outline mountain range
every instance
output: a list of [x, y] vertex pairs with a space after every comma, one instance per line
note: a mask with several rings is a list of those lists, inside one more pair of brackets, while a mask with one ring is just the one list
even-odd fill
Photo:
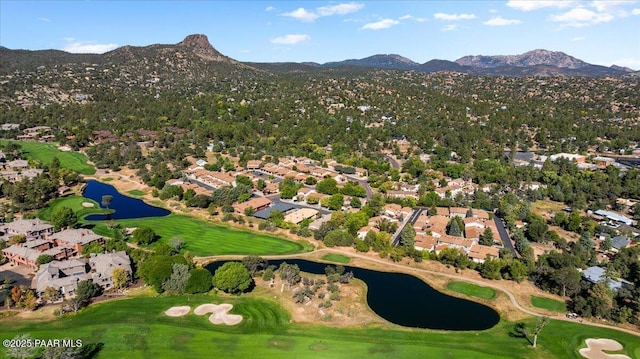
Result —
[[28, 70], [37, 67], [68, 63], [129, 63], [139, 61], [148, 62], [156, 59], [157, 64], [170, 58], [181, 62], [180, 71], [188, 71], [188, 62], [222, 65], [226, 67], [274, 72], [299, 72], [337, 68], [371, 68], [414, 71], [427, 73], [443, 71], [453, 71], [475, 75], [498, 76], [585, 76], [589, 77], [608, 76], [618, 76], [636, 72], [630, 69], [614, 65], [610, 67], [590, 64], [562, 52], [539, 49], [516, 55], [507, 55], [487, 56], [483, 55], [465, 56], [453, 61], [435, 59], [421, 64], [396, 54], [379, 54], [360, 59], [352, 59], [321, 64], [315, 63], [269, 63], [241, 62], [222, 54], [211, 45], [206, 35], [196, 34], [188, 36], [178, 44], [172, 45], [156, 44], [142, 47], [124, 46], [103, 54], [72, 54], [57, 50], [41, 50], [37, 51], [15, 50], [0, 47], [0, 71], [9, 72], [18, 69]]

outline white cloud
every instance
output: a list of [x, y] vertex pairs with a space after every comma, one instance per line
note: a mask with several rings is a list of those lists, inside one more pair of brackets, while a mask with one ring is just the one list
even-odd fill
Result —
[[44, 17], [41, 17], [37, 19], [42, 22], [50, 23], [52, 21], [48, 18]]
[[399, 21], [391, 19], [384, 19], [377, 22], [369, 23], [366, 24], [360, 29], [365, 30], [377, 30], [389, 28], [398, 24], [399, 24]]
[[441, 31], [445, 32], [457, 30], [459, 27], [459, 25], [455, 24], [447, 24], [449, 25], [445, 25], [441, 30]]
[[525, 11], [529, 11], [536, 10], [544, 8], [566, 8], [574, 5], [577, 2], [573, 0], [512, 0], [508, 0], [507, 6], [518, 10]]
[[268, 6], [265, 10], [267, 12], [275, 11], [276, 9], [276, 8], [272, 6]]
[[471, 20], [476, 18], [476, 14], [451, 14], [441, 13], [437, 13], [432, 16], [436, 19], [446, 21]]
[[425, 18], [417, 18], [411, 15], [407, 14], [407, 15], [402, 16], [397, 19], [400, 20], [413, 20], [417, 22], [425, 22], [429, 20]]
[[291, 34], [279, 37], [270, 40], [271, 43], [276, 44], [286, 44], [288, 45], [297, 44], [301, 42], [310, 40], [310, 36], [305, 34]]
[[346, 3], [330, 6], [318, 7], [315, 12], [307, 10], [304, 8], [299, 8], [293, 11], [281, 14], [283, 16], [291, 17], [304, 22], [313, 22], [319, 18], [336, 15], [344, 15], [359, 11], [364, 8], [364, 4], [352, 2], [350, 3]]
[[317, 12], [320, 16], [343, 15], [351, 13], [356, 12], [364, 8], [364, 4], [351, 2], [352, 3], [345, 3], [332, 6], [321, 7], [317, 8]]
[[640, 8], [634, 8], [631, 13], [633, 15], [640, 15]]
[[292, 17], [292, 18], [305, 22], [312, 22], [316, 20], [316, 19], [320, 16], [312, 12], [310, 12], [303, 8], [299, 8], [295, 10], [294, 11], [282, 14], [282, 16]]
[[587, 39], [584, 37], [575, 37], [570, 40], [572, 41], [583, 41]]
[[485, 25], [490, 26], [505, 26], [514, 25], [522, 23], [522, 21], [517, 19], [505, 19], [499, 16], [491, 19], [482, 23]]
[[550, 21], [560, 23], [561, 27], [577, 27], [579, 28], [600, 23], [609, 22], [615, 18], [614, 14], [606, 13], [599, 13], [583, 8], [574, 8], [567, 12], [559, 15], [551, 15]]
[[591, 2], [590, 6], [594, 8], [599, 12], [617, 12], [621, 11], [621, 6], [634, 4], [638, 1], [634, 0], [605, 0], [607, 1], [599, 0], [595, 0]]
[[491, 13], [495, 13], [493, 14], [498, 13], [498, 10], [494, 9], [489, 9], [491, 10], [487, 10]]
[[114, 43], [104, 44], [97, 44], [92, 42], [86, 41], [76, 41], [72, 38], [65, 38], [65, 41], [72, 41], [65, 45], [61, 50], [71, 53], [95, 53], [99, 54], [107, 52], [116, 49], [119, 45]]

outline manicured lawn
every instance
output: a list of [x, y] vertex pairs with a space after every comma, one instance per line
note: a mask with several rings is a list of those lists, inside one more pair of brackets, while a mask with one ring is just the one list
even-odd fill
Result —
[[[51, 321], [24, 322], [14, 318], [3, 319], [0, 339], [12, 338], [19, 334], [28, 334], [37, 339], [82, 339], [84, 345], [103, 343], [98, 358], [174, 358], [178, 357], [269, 358], [361, 358], [365, 357], [402, 358], [580, 358], [577, 350], [583, 346], [586, 338], [611, 338], [623, 343], [627, 356], [640, 357], [640, 342], [637, 337], [611, 330], [552, 320], [541, 332], [538, 339], [538, 348], [533, 349], [527, 340], [509, 335], [514, 323], [502, 320], [496, 327], [486, 331], [452, 332], [397, 328], [392, 326], [344, 328], [328, 327], [321, 323], [316, 325], [290, 323], [288, 314], [275, 302], [250, 296], [220, 298], [206, 295], [171, 297], [141, 297], [95, 304], [74, 315]], [[179, 318], [166, 317], [163, 312], [172, 306], [189, 305], [193, 309], [201, 303], [233, 303], [231, 313], [243, 315], [243, 321], [237, 326], [212, 325], [207, 319], [207, 315], [197, 316], [191, 313]], [[535, 325], [535, 319], [525, 321], [530, 328]]]
[[143, 196], [145, 193], [143, 191], [137, 190], [131, 190], [126, 193], [128, 193], [135, 196]]
[[[61, 151], [53, 144], [28, 141], [11, 141], [18, 143], [28, 159], [34, 159], [39, 161], [44, 164], [49, 164], [54, 157], [58, 158], [62, 167], [71, 169], [85, 175], [91, 175], [95, 174], [95, 168], [87, 163], [87, 157], [83, 154], [72, 151]], [[6, 140], [0, 140], [0, 144], [4, 145], [10, 141]]]
[[[43, 220], [49, 220], [49, 216], [56, 210], [61, 207], [67, 207], [72, 209], [76, 214], [80, 218], [90, 214], [109, 213], [110, 210], [102, 209], [98, 203], [90, 199], [78, 196], [69, 196], [56, 199], [49, 203], [48, 207], [46, 207], [38, 211], [37, 217]], [[93, 204], [93, 207], [85, 207], [81, 204], [86, 202]]]
[[535, 307], [561, 313], [567, 313], [566, 304], [565, 302], [544, 297], [532, 296], [531, 299], [531, 304]]
[[495, 290], [491, 288], [479, 286], [471, 283], [456, 281], [448, 283], [447, 289], [470, 296], [476, 297], [487, 300], [490, 300], [494, 298], [496, 294]]
[[335, 254], [331, 253], [332, 254], [327, 254], [322, 257], [321, 258], [321, 259], [334, 262], [342, 263], [346, 264], [350, 262], [351, 258], [347, 256], [339, 254]]
[[[187, 244], [185, 250], [196, 256], [205, 256], [227, 254], [255, 254], [259, 255], [276, 254], [292, 254], [310, 250], [312, 247], [295, 242], [263, 234], [246, 231], [212, 223], [192, 217], [174, 214], [163, 217], [155, 217], [115, 221], [125, 227], [135, 227], [146, 226], [150, 227], [161, 237], [159, 242], [167, 243], [173, 237], [181, 237]], [[97, 234], [111, 235], [104, 222], [88, 222], [97, 226], [93, 229]]]

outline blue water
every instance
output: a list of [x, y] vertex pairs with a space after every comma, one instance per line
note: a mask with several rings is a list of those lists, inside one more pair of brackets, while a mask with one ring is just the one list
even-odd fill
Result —
[[[491, 308], [482, 304], [443, 294], [416, 277], [406, 274], [382, 272], [353, 267], [345, 266], [345, 270], [354, 272], [354, 277], [364, 281], [368, 285], [367, 299], [369, 307], [378, 315], [388, 321], [402, 326], [421, 328], [458, 331], [481, 330], [489, 329], [497, 324], [500, 318], [498, 313]], [[287, 260], [270, 260], [268, 264], [278, 266], [283, 262], [298, 265], [302, 272], [317, 274], [325, 274], [325, 268], [328, 264], [295, 259]], [[225, 262], [214, 262], [205, 267], [212, 273]]]
[[101, 204], [103, 195], [109, 195], [114, 196], [108, 208], [115, 210], [115, 212], [110, 214], [95, 214], [87, 216], [85, 220], [93, 220], [128, 219], [148, 217], [161, 217], [172, 213], [165, 209], [149, 205], [142, 200], [122, 195], [113, 186], [93, 180], [89, 180], [83, 194], [84, 197], [89, 198]]

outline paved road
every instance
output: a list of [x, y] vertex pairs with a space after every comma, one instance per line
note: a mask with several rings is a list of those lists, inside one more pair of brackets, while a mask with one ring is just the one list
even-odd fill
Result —
[[392, 168], [400, 169], [401, 167], [399, 163], [392, 157], [386, 154], [385, 153], [385, 158], [387, 159], [390, 164]]
[[[266, 259], [280, 259], [295, 258], [308, 259], [312, 254], [325, 252], [341, 254], [381, 264], [391, 271], [391, 268], [399, 269], [398, 272], [409, 274], [411, 275], [416, 272], [429, 274], [454, 279], [460, 281], [464, 281], [491, 288], [499, 291], [505, 293], [515, 308], [527, 314], [537, 317], [550, 317], [550, 319], [566, 321], [576, 323], [576, 319], [568, 319], [562, 313], [555, 316], [550, 316], [538, 313], [528, 309], [519, 304], [515, 296], [511, 292], [488, 280], [481, 280], [463, 277], [459, 275], [444, 273], [425, 269], [413, 268], [409, 268], [404, 265], [373, 257], [358, 253], [346, 252], [340, 250], [327, 248], [305, 253], [293, 255], [261, 256]], [[195, 262], [205, 265], [210, 262], [218, 260], [230, 260], [241, 259], [245, 256], [233, 255], [220, 255], [222, 256], [198, 257], [194, 258]], [[605, 328], [620, 331], [640, 337], [640, 332], [635, 331], [604, 324], [592, 322], [585, 320], [579, 324]], [[317, 261], [317, 259], [310, 259]]]
[[422, 208], [415, 208], [412, 213], [411, 215], [404, 219], [402, 223], [398, 228], [398, 229], [395, 233], [392, 238], [392, 246], [396, 246], [399, 245], [400, 239], [400, 235], [402, 231], [402, 230], [406, 225], [410, 223], [412, 226], [416, 221], [418, 217], [419, 217], [423, 210]]
[[512, 241], [502, 221], [502, 219], [497, 216], [494, 216], [494, 221], [496, 225], [499, 234], [504, 247], [509, 249], [513, 253], [516, 258], [520, 258], [520, 254], [516, 250]]
[[345, 175], [347, 174], [343, 175], [350, 180], [357, 182], [363, 187], [365, 188], [366, 192], [366, 199], [370, 199], [373, 194], [373, 190], [369, 184], [367, 180], [361, 178], [355, 177], [350, 176], [352, 175]]

